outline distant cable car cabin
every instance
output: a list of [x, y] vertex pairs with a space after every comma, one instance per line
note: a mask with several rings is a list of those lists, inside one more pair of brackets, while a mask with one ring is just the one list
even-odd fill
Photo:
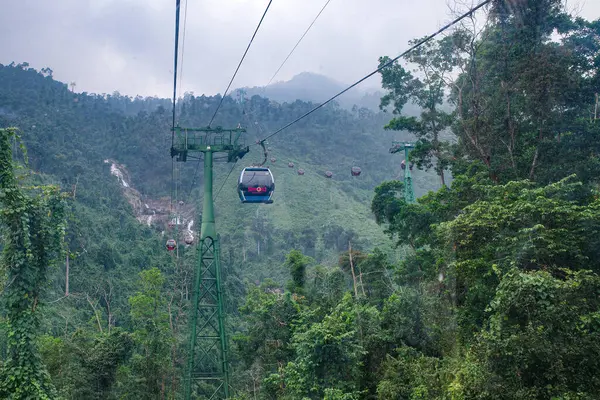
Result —
[[168, 251], [171, 251], [175, 250], [176, 246], [176, 241], [173, 239], [168, 239], [166, 243], [166, 247]]
[[[404, 171], [406, 168], [406, 163], [404, 159], [401, 163], [401, 167]], [[409, 165], [409, 168], [412, 172], [414, 165], [415, 164], [411, 162]]]
[[306, 172], [302, 169], [298, 169], [298, 172], [297, 170], [298, 175], [304, 175], [305, 173]]
[[182, 200], [180, 200], [178, 204], [180, 205], [178, 206], [183, 206], [184, 205], [184, 201]]
[[275, 163], [276, 161], [276, 157], [275, 159], [274, 157], [270, 159], [272, 163]]
[[351, 168], [351, 172], [352, 176], [359, 176], [361, 173], [362, 172], [360, 167], [359, 167], [356, 166]]
[[327, 178], [332, 178], [333, 174], [331, 171], [327, 171], [326, 170], [325, 175]]
[[238, 193], [242, 203], [258, 203], [269, 204], [273, 203], [272, 196], [275, 188], [275, 184], [273, 176], [269, 168], [261, 167], [247, 167], [241, 172], [238, 184]]
[[288, 165], [289, 168], [293, 168], [294, 167], [294, 163], [293, 162], [289, 162]]

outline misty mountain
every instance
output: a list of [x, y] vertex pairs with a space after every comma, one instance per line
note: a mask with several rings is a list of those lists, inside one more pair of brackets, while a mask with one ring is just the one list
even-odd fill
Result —
[[[322, 102], [344, 89], [349, 85], [337, 81], [324, 75], [308, 72], [302, 72], [288, 81], [282, 81], [276, 82], [264, 87], [243, 88], [246, 92], [246, 97], [249, 98], [255, 95], [259, 95], [281, 103], [286, 102], [293, 102], [297, 100], [301, 100], [316, 103]], [[359, 87], [355, 87], [336, 99], [342, 107], [350, 109], [355, 105], [360, 108], [364, 107], [375, 111], [379, 111], [379, 105], [380, 99], [383, 95], [383, 91], [378, 91], [366, 90]]]

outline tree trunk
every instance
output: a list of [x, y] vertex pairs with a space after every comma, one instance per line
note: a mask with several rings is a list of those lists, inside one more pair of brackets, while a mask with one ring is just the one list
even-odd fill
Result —
[[362, 279], [362, 272], [359, 263], [358, 267], [359, 273], [359, 281], [361, 288], [362, 294], [365, 298], [366, 296], [366, 295], [363, 282]]
[[352, 255], [351, 244], [349, 241], [349, 258], [352, 276], [353, 278], [353, 285], [355, 296], [356, 297], [358, 297], [357, 284], [356, 277], [353, 264]]
[[78, 183], [80, 176], [81, 175], [77, 175], [76, 182], [73, 186], [72, 195], [73, 199], [77, 198], [76, 197], [76, 192]]
[[65, 297], [68, 296], [69, 296], [69, 251], [67, 247], [66, 256], [66, 261], [65, 280]]
[[103, 329], [102, 328], [101, 323], [97, 310], [96, 306], [92, 303], [90, 299], [88, 294], [86, 292], [86, 299], [92, 308], [96, 319], [100, 334], [101, 333], [103, 333]]

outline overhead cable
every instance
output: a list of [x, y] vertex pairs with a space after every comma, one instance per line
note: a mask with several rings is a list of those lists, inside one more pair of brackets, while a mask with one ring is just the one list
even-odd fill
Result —
[[444, 26], [434, 33], [426, 37], [395, 58], [389, 61], [374, 71], [370, 73], [330, 98], [289, 123], [278, 129], [263, 139], [261, 141], [266, 141], [294, 124], [298, 122], [329, 103], [346, 92], [382, 70], [390, 66], [399, 59], [421, 46], [449, 28], [472, 14], [479, 9], [491, 2], [493, 0], [486, 0], [484, 1], [467, 12]]
[[295, 50], [306, 35], [311, 28], [322, 13], [330, 2], [332, 0], [327, 0], [325, 4], [316, 16], [303, 34], [297, 42], [290, 52], [276, 71], [269, 81], [266, 86], [270, 85], [273, 80], [285, 64]]
[[[178, 59], [179, 31], [180, 7], [180, 0], [176, 0], [176, 10], [175, 33], [175, 38], [174, 61], [174, 66], [173, 95], [172, 118], [172, 128], [176, 127], [175, 126], [176, 103], [177, 85], [177, 81]], [[174, 129], [172, 135], [174, 141]]]
[[[173, 147], [174, 143], [176, 111], [177, 77], [178, 54], [179, 32], [180, 4], [180, 0], [176, 0], [175, 23], [175, 33], [174, 66], [173, 94], [172, 115], [172, 142], [171, 147]], [[173, 157], [172, 159], [172, 171], [171, 194], [171, 202], [170, 207], [172, 211], [173, 205], [174, 190], [175, 180], [175, 167]]]
[[210, 127], [226, 96], [246, 56], [260, 27], [273, 0], [270, 0], [256, 28], [238, 65], [224, 93], [222, 96], [220, 101], [208, 125]]
[[187, 16], [188, 0], [185, 0], [184, 12], [183, 27], [182, 44], [180, 61], [179, 76], [179, 83], [178, 87], [179, 91], [179, 96], [181, 96], [181, 92], [183, 77], [183, 67], [185, 47], [186, 35]]
[[[259, 29], [270, 7], [273, 0], [270, 0], [254, 32], [238, 65], [214, 113], [208, 125], [210, 127], [224, 100], [230, 88], [232, 83], [240, 68]], [[200, 163], [200, 158], [196, 166], [196, 167], [190, 188], [189, 187], [188, 197], [190, 196], [194, 186]], [[227, 178], [233, 169], [233, 168], [227, 176]]]
[[237, 159], [233, 164], [226, 177], [213, 199], [215, 202], [221, 192], [227, 181], [227, 180], [233, 171], [237, 163]]

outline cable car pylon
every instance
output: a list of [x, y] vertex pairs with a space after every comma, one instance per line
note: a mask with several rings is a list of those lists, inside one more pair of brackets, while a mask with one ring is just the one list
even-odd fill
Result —
[[[412, 182], [411, 169], [412, 171], [412, 165], [411, 163], [408, 169], [405, 165], [403, 165], [404, 175], [404, 198], [407, 203], [416, 203]], [[409, 162], [409, 153], [410, 149], [414, 148], [414, 144], [406, 142], [398, 142], [394, 141], [389, 151], [393, 154], [404, 150], [405, 158], [403, 163]]]
[[198, 262], [195, 272], [190, 315], [190, 330], [189, 349], [184, 387], [186, 400], [203, 395], [211, 399], [229, 399], [228, 346], [225, 325], [225, 314], [221, 279], [219, 235], [216, 230], [213, 197], [213, 153], [227, 153], [227, 162], [233, 162], [243, 157], [250, 150], [241, 143], [241, 136], [246, 130], [242, 128], [231, 129], [213, 128], [183, 128], [178, 126], [173, 128], [174, 138], [170, 156], [178, 162], [185, 162], [189, 153], [202, 153], [204, 157], [204, 194], [200, 236], [198, 250]]

